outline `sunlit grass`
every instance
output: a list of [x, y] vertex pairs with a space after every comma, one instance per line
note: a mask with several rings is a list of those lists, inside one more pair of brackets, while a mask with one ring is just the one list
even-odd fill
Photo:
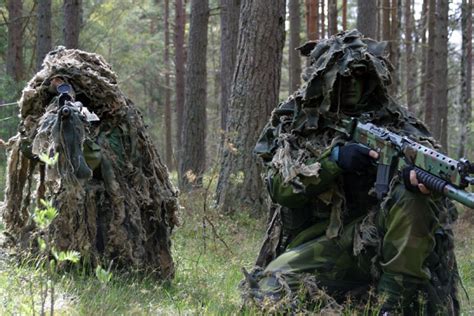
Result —
[[[265, 219], [256, 219], [251, 217], [244, 211], [229, 215], [221, 214], [207, 201], [207, 208], [203, 211], [204, 197], [210, 194], [203, 189], [190, 194], [183, 193], [181, 197], [181, 226], [175, 229], [172, 239], [172, 252], [176, 269], [175, 278], [170, 282], [164, 284], [146, 275], [130, 273], [126, 274], [114, 273], [110, 283], [102, 284], [93, 274], [77, 271], [57, 276], [54, 309], [56, 315], [184, 315], [194, 314], [207, 315], [255, 314], [255, 311], [240, 311], [241, 300], [238, 285], [242, 278], [241, 267], [252, 267], [265, 230]], [[30, 265], [5, 260], [4, 255], [0, 261], [0, 315], [38, 315], [41, 308], [41, 290], [39, 286], [44, 273]], [[460, 272], [464, 286], [470, 297], [474, 297], [474, 262], [472, 230], [473, 224], [471, 216], [463, 215], [457, 226], [457, 252]], [[371, 309], [355, 312], [353, 307], [346, 305], [344, 315], [375, 315]], [[474, 310], [471, 304], [464, 297], [463, 302], [464, 315], [471, 315]], [[45, 308], [48, 312], [50, 306], [47, 301]]]
[[[69, 315], [108, 315], [207, 314], [234, 314], [240, 311], [240, 295], [238, 289], [238, 284], [242, 278], [241, 267], [250, 267], [253, 263], [264, 232], [265, 220], [251, 218], [244, 212], [232, 216], [219, 214], [216, 209], [208, 207], [205, 213], [202, 208], [204, 192], [202, 190], [182, 197], [181, 226], [175, 229], [172, 239], [172, 252], [176, 269], [176, 276], [171, 282], [163, 284], [150, 277], [139, 274], [124, 274], [114, 273], [111, 281], [105, 286], [100, 283], [93, 274], [84, 274], [79, 271], [58, 276], [56, 291], [55, 313]], [[41, 277], [32, 265], [18, 265], [14, 262], [2, 261], [0, 272], [0, 314], [39, 314], [41, 293], [38, 280]]]

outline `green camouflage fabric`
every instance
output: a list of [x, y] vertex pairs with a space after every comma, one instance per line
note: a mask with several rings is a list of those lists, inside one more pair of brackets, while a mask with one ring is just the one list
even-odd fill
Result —
[[[171, 252], [171, 232], [178, 223], [178, 191], [170, 180], [168, 171], [151, 139], [139, 108], [121, 91], [116, 74], [102, 56], [84, 51], [59, 47], [47, 55], [40, 71], [25, 85], [19, 104], [20, 123], [18, 133], [9, 140], [8, 178], [2, 213], [9, 249], [20, 256], [36, 255], [40, 250], [37, 239], [46, 236], [58, 251], [74, 250], [80, 253], [84, 267], [108, 266], [125, 271], [148, 271], [159, 279], [168, 280], [174, 276], [175, 268]], [[42, 208], [42, 199], [50, 201], [58, 211], [58, 215], [48, 228], [42, 228], [35, 224], [33, 211], [37, 207]], [[75, 105], [68, 103], [59, 109], [57, 88], [54, 83], [59, 80], [70, 85], [73, 90]], [[44, 154], [52, 158], [57, 153], [58, 162], [55, 166], [46, 165], [39, 158]], [[88, 121], [83, 109], [96, 114], [99, 120]]]
[[[453, 240], [450, 225], [456, 218], [456, 211], [450, 202], [443, 198], [408, 191], [397, 174], [393, 177], [387, 197], [382, 202], [376, 199], [373, 187], [376, 175], [375, 167], [360, 173], [342, 171], [330, 156], [332, 147], [346, 143], [345, 136], [336, 128], [341, 119], [356, 117], [408, 137], [431, 148], [439, 148], [424, 124], [388, 96], [386, 87], [390, 82], [391, 65], [383, 55], [385, 43], [363, 37], [357, 30], [340, 33], [328, 39], [306, 44], [300, 48], [301, 53], [310, 58], [311, 64], [303, 73], [304, 85], [275, 109], [255, 148], [266, 167], [264, 178], [273, 204], [267, 234], [256, 263], [257, 268], [247, 274], [242, 286], [245, 305], [255, 305], [267, 311], [313, 311], [327, 308], [337, 313], [347, 295], [367, 298], [368, 288], [375, 288], [383, 309], [408, 313], [454, 315], [459, 313], [457, 294], [458, 275], [453, 249]], [[343, 108], [338, 97], [340, 76], [350, 76], [356, 65], [363, 63], [367, 68], [363, 95], [356, 110]]]

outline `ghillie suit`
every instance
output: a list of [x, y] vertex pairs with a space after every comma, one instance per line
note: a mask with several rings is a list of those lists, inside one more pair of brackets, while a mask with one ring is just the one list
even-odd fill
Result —
[[[167, 279], [174, 275], [174, 266], [170, 251], [170, 234], [177, 221], [177, 191], [170, 181], [167, 168], [162, 163], [155, 147], [147, 134], [143, 119], [137, 107], [120, 91], [115, 74], [101, 56], [81, 51], [59, 48], [46, 56], [41, 70], [30, 81], [24, 89], [19, 103], [21, 121], [18, 134], [10, 140], [8, 168], [8, 178], [3, 216], [12, 245], [34, 252], [38, 235], [47, 234], [58, 250], [78, 250], [84, 261], [94, 266], [100, 263], [107, 265], [113, 260], [114, 267], [153, 272], [160, 278]], [[40, 199], [51, 200], [59, 213], [46, 231], [41, 231], [32, 219], [32, 211], [37, 207], [41, 208]], [[68, 93], [81, 103], [68, 103], [63, 106], [56, 90], [57, 81], [68, 84], [74, 90]], [[52, 158], [56, 153], [60, 154], [58, 164], [47, 166], [37, 158], [43, 153]], [[85, 108], [100, 118], [87, 123]]]
[[[311, 64], [303, 74], [304, 86], [275, 109], [254, 150], [262, 159], [266, 167], [264, 176], [273, 205], [266, 237], [256, 263], [258, 267], [250, 273], [245, 273], [246, 279], [242, 282], [244, 305], [254, 305], [271, 312], [307, 312], [324, 309], [324, 312], [341, 313], [341, 304], [347, 297], [366, 299], [372, 286], [383, 300], [382, 309], [396, 313], [456, 315], [459, 311], [457, 288], [459, 278], [453, 250], [453, 239], [451, 224], [456, 218], [456, 211], [452, 204], [444, 198], [407, 191], [399, 174], [393, 177], [388, 195], [381, 202], [373, 195], [377, 168], [369, 167], [362, 171], [342, 170], [333, 156], [334, 149], [348, 145], [344, 134], [336, 126], [340, 119], [351, 117], [383, 127], [430, 147], [438, 147], [423, 123], [388, 96], [386, 86], [390, 84], [391, 65], [383, 56], [385, 44], [363, 37], [357, 30], [341, 33], [326, 40], [306, 44], [300, 48], [302, 54], [310, 58]], [[364, 87], [358, 103], [349, 107], [341, 103], [342, 85], [344, 78], [362, 76]]]

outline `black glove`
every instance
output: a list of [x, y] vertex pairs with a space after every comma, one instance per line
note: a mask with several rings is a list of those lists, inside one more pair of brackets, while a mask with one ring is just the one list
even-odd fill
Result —
[[401, 170], [401, 174], [405, 188], [409, 191], [415, 193], [421, 193], [418, 187], [419, 186], [412, 185], [410, 179], [410, 171], [415, 169], [411, 166], [408, 166]]
[[[363, 145], [359, 144], [352, 143], [339, 147], [337, 157], [335, 160], [339, 167], [345, 171], [363, 171], [370, 167], [375, 160], [368, 155], [371, 149]], [[332, 150], [338, 150], [336, 148]]]

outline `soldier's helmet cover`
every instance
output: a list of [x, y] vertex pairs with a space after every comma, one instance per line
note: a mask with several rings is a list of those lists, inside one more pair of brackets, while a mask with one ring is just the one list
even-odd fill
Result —
[[306, 106], [318, 107], [319, 113], [335, 110], [340, 90], [340, 79], [345, 77], [358, 76], [363, 72], [364, 78], [364, 84], [363, 93], [358, 110], [377, 110], [388, 100], [387, 87], [391, 82], [390, 72], [393, 68], [389, 61], [385, 58], [384, 53], [387, 43], [365, 38], [358, 30], [354, 30], [339, 33], [331, 38], [317, 41], [309, 42], [298, 48], [301, 54], [309, 58], [310, 64], [301, 75], [306, 84], [297, 92]]

